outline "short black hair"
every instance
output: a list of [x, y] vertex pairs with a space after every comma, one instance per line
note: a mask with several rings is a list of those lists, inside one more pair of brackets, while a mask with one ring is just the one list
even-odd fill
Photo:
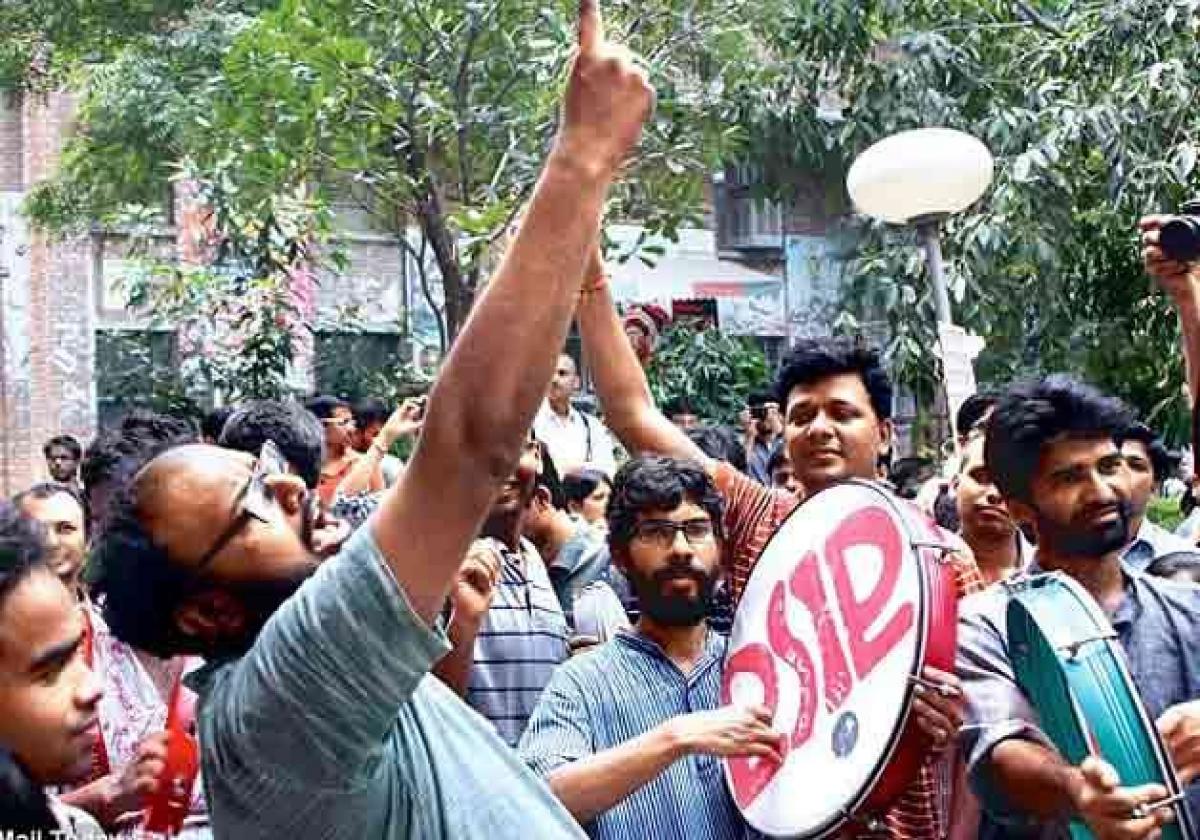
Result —
[[679, 415], [698, 415], [691, 402], [685, 397], [675, 397], [666, 400], [663, 405], [662, 409], [664, 414], [669, 418]]
[[708, 457], [727, 462], [740, 472], [746, 473], [747, 468], [747, 460], [745, 447], [736, 432], [727, 426], [711, 424], [705, 424], [687, 431], [688, 438]]
[[213, 409], [202, 416], [200, 427], [202, 436], [212, 441], [217, 441], [220, 437], [227, 420], [234, 410], [234, 406], [222, 406]]
[[312, 413], [293, 401], [253, 400], [238, 407], [228, 419], [218, 441], [218, 445], [257, 456], [266, 440], [273, 440], [282, 455], [310, 489], [317, 486], [324, 457], [324, 434], [320, 423]]
[[880, 422], [892, 417], [893, 387], [878, 352], [858, 340], [842, 337], [817, 339], [802, 339], [796, 342], [781, 363], [775, 386], [776, 398], [781, 406], [786, 406], [788, 398], [794, 388], [815, 383], [834, 375], [853, 373], [859, 376], [869, 396], [873, 410]]
[[592, 468], [582, 468], [571, 471], [561, 478], [561, 485], [565, 503], [571, 503], [582, 504], [602, 483], [612, 487], [612, 481], [605, 472]]
[[357, 428], [361, 430], [366, 429], [376, 423], [382, 424], [387, 422], [391, 414], [391, 410], [386, 403], [376, 398], [366, 398], [353, 404], [351, 410]]
[[1065, 374], [1052, 374], [1045, 377], [1016, 383], [1002, 394], [987, 426], [985, 444], [985, 462], [1002, 496], [1027, 503], [1032, 503], [1031, 486], [1043, 447], [1060, 439], [1111, 438], [1118, 446], [1131, 421], [1130, 411], [1121, 401]]
[[188, 572], [171, 561], [165, 550], [156, 545], [138, 518], [138, 494], [135, 481], [121, 487], [113, 502], [107, 526], [91, 548], [91, 563], [103, 569], [104, 617], [115, 636], [123, 642], [164, 659], [183, 653], [199, 654], [204, 651], [177, 631], [173, 614], [186, 595], [191, 582]]
[[672, 511], [685, 501], [689, 501], [705, 510], [712, 521], [715, 535], [719, 538], [723, 537], [723, 508], [722, 499], [712, 479], [701, 465], [691, 460], [652, 455], [645, 455], [630, 460], [618, 470], [613, 483], [613, 494], [607, 510], [608, 542], [612, 552], [626, 550], [633, 538], [639, 514], [654, 511]]
[[757, 390], [751, 392], [747, 398], [746, 404], [752, 407], [759, 406], [763, 406], [769, 403], [778, 401], [775, 393], [769, 390]]
[[960, 406], [955, 416], [955, 431], [960, 437], [968, 435], [980, 422], [996, 404], [998, 396], [994, 391], [981, 391], [967, 397]]
[[558, 510], [566, 510], [567, 506], [562, 481], [557, 468], [546, 444], [539, 439], [538, 443], [541, 451], [542, 469], [536, 480], [536, 486], [545, 488], [550, 495], [552, 505]]
[[197, 442], [196, 430], [189, 422], [175, 417], [138, 409], [126, 415], [116, 427], [102, 432], [87, 447], [79, 470], [86, 494], [90, 494], [95, 487], [116, 481], [124, 481], [146, 462], [162, 452], [179, 445]]
[[1161, 483], [1173, 473], [1178, 465], [1178, 458], [1171, 453], [1159, 435], [1145, 423], [1135, 422], [1125, 429], [1122, 435], [1122, 440], [1127, 441], [1131, 440], [1140, 441], [1145, 447], [1150, 459], [1156, 484]]
[[317, 395], [308, 400], [304, 407], [320, 420], [330, 419], [338, 409], [344, 409], [349, 407], [346, 402], [333, 396], [323, 395]]
[[51, 449], [57, 447], [65, 448], [76, 461], [82, 459], [83, 449], [79, 441], [74, 437], [70, 435], [57, 435], [47, 440], [43, 446], [43, 453], [44, 457], [49, 458]]
[[15, 505], [0, 501], [0, 609], [19, 584], [39, 569], [49, 569], [45, 564], [46, 549], [42, 527], [36, 521], [22, 514]]

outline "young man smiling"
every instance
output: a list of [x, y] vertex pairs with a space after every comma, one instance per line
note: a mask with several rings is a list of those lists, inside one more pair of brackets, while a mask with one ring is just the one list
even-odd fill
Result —
[[[794, 494], [766, 488], [724, 463], [709, 458], [653, 404], [643, 370], [623, 334], [604, 275], [604, 267], [598, 249], [594, 252], [577, 314], [587, 357], [599, 361], [593, 372], [609, 426], [630, 452], [649, 452], [696, 460], [710, 473], [724, 500], [725, 562], [735, 605], [769, 538], [800, 501]], [[775, 389], [783, 414], [784, 440], [797, 478], [809, 496], [848, 478], [874, 480], [878, 457], [890, 450], [892, 439], [892, 386], [876, 353], [848, 339], [798, 341], [781, 365]], [[940, 836], [950, 829], [953, 790], [945, 753], [961, 723], [965, 701], [955, 676], [927, 667], [923, 678], [944, 688], [937, 691], [918, 687], [914, 718], [932, 741], [917, 778], [883, 817], [891, 838], [923, 838]], [[960, 597], [983, 586], [973, 559], [952, 554]]]

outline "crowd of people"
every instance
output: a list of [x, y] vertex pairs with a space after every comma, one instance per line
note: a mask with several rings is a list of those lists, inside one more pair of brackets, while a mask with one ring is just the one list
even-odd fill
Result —
[[[878, 353], [854, 339], [802, 340], [790, 349], [772, 386], [751, 395], [738, 431], [700, 422], [688, 405], [656, 406], [643, 373], [658, 323], [646, 313], [623, 320], [614, 306], [598, 244], [603, 204], [653, 105], [653, 91], [635, 58], [606, 38], [595, 3], [585, 1], [557, 139], [515, 236], [426, 399], [352, 405], [327, 395], [300, 402], [256, 400], [211, 413], [202, 424], [137, 410], [87, 445], [59, 436], [44, 446], [49, 481], [27, 488], [0, 509], [0, 827], [47, 837], [149, 837], [167, 813], [184, 837], [251, 838], [753, 838], [725, 783], [722, 759], [783, 763], [788, 745], [769, 707], [724, 705], [721, 688], [730, 624], [768, 540], [804, 500], [854, 478], [918, 497], [947, 546], [960, 619], [955, 673], [929, 666], [916, 676], [911, 721], [924, 734], [916, 776], [886, 807], [844, 827], [842, 837], [1065, 838], [1072, 818], [1103, 838], [1156, 837], [1171, 816], [1163, 786], [1125, 787], [1100, 756], [1073, 767], [1055, 751], [1017, 682], [1007, 640], [1004, 580], [1054, 570], [1076, 579], [1105, 610], [1194, 812], [1200, 805], [1200, 595], [1196, 541], [1166, 533], [1146, 517], [1148, 502], [1171, 468], [1161, 441], [1121, 403], [1068, 376], [1046, 376], [978, 396], [959, 410], [953, 479], [908, 489], [887, 482], [894, 435], [892, 383]], [[1161, 257], [1154, 218], [1144, 223], [1147, 266], [1179, 307], [1193, 399], [1200, 390], [1200, 275]], [[604, 418], [576, 409], [577, 360], [559, 351], [576, 319]], [[407, 464], [391, 455], [402, 438], [414, 441]]]

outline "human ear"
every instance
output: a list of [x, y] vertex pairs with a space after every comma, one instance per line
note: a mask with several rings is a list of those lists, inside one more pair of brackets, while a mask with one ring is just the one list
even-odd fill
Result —
[[174, 628], [185, 637], [198, 640], [205, 646], [215, 646], [222, 638], [241, 635], [246, 625], [246, 611], [240, 600], [231, 593], [220, 589], [208, 588], [189, 597], [173, 611]]
[[880, 421], [879, 427], [880, 439], [877, 452], [880, 456], [886, 454], [891, 450], [894, 433], [894, 425], [891, 419]]

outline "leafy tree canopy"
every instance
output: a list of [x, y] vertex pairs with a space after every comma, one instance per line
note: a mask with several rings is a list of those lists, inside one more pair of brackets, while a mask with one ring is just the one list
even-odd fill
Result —
[[[757, 33], [765, 47], [764, 73], [744, 92], [742, 119], [752, 135], [749, 157], [766, 165], [771, 192], [786, 195], [812, 171], [821, 173], [824, 188], [846, 206], [842, 184], [851, 160], [868, 145], [898, 130], [937, 125], [962, 129], [984, 140], [998, 159], [995, 184], [978, 206], [947, 223], [949, 270], [956, 319], [990, 341], [976, 368], [985, 383], [1000, 384], [1019, 374], [1069, 369], [1128, 399], [1179, 441], [1186, 437], [1186, 410], [1173, 316], [1141, 271], [1135, 221], [1146, 212], [1172, 209], [1194, 190], [1200, 119], [1194, 96], [1200, 59], [1196, 39], [1200, 16], [1194, 0], [1079, 0], [1064, 2], [800, 0], [777, 5]], [[851, 264], [845, 328], [881, 318], [893, 328], [890, 352], [901, 379], [927, 398], [936, 379], [934, 314], [929, 285], [909, 232], [861, 225], [859, 259]]]

